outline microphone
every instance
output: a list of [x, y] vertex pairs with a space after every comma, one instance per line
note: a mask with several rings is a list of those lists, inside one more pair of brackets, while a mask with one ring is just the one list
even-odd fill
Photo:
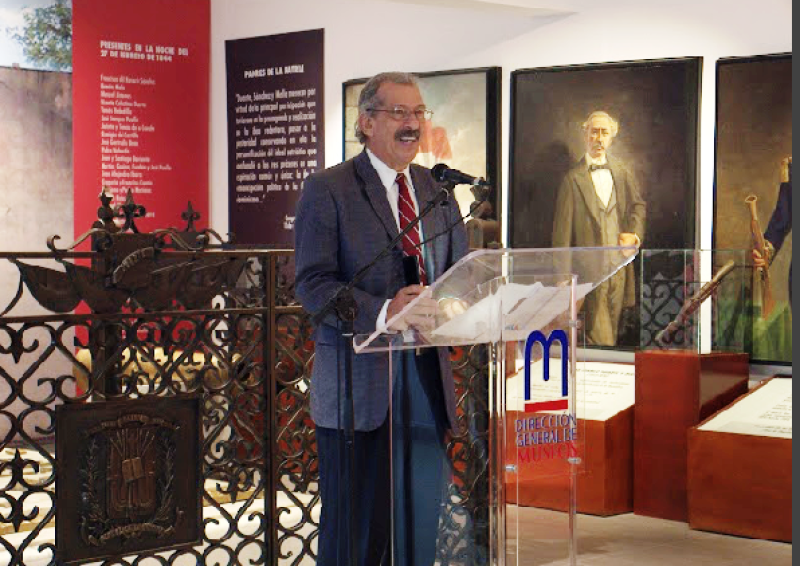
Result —
[[461, 184], [477, 186], [489, 186], [489, 183], [484, 179], [466, 174], [458, 170], [449, 168], [446, 164], [442, 163], [432, 166], [431, 173], [436, 182], [450, 182], [457, 185]]

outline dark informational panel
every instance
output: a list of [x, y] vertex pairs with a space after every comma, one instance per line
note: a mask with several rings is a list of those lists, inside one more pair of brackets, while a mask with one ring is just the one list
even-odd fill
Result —
[[146, 207], [146, 218], [137, 219], [137, 227], [143, 231], [182, 225], [181, 215], [190, 200], [204, 223], [208, 217], [208, 172], [210, 9], [209, 0], [138, 0], [134, 2], [109, 2], [105, 0], [73, 0], [73, 69], [75, 231], [82, 234], [96, 219], [99, 193], [104, 186], [121, 205], [129, 190], [137, 204]]
[[227, 106], [228, 114], [229, 228], [238, 243], [275, 247], [293, 247], [295, 206], [306, 175], [324, 168], [323, 58], [324, 30], [311, 30], [302, 32], [226, 41]]
[[752, 249], [754, 240], [751, 225], [754, 211], [760, 225], [760, 230], [774, 251], [766, 287], [757, 271], [748, 281], [746, 312], [741, 315], [752, 323], [745, 346], [753, 361], [772, 364], [792, 365], [792, 298], [791, 294], [792, 266], [792, 166], [792, 54], [779, 54], [753, 57], [721, 59], [717, 65], [716, 162], [713, 238], [715, 249]]

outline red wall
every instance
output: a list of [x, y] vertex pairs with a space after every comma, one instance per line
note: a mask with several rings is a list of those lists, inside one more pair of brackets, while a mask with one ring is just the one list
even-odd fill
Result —
[[115, 204], [123, 201], [130, 188], [136, 202], [146, 208], [147, 217], [136, 221], [140, 231], [185, 225], [180, 216], [190, 199], [194, 208], [202, 214], [202, 226], [208, 218], [208, 165], [210, 46], [210, 5], [208, 0], [73, 0], [74, 219], [76, 236], [88, 230], [95, 219], [101, 187], [106, 186], [115, 196]]

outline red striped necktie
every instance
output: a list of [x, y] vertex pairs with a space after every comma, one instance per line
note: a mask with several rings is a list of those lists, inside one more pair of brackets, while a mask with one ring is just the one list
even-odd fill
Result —
[[[396, 181], [399, 187], [399, 199], [398, 203], [399, 217], [399, 226], [401, 231], [405, 229], [412, 220], [417, 216], [407, 183], [405, 175], [401, 173], [396, 176]], [[402, 240], [402, 245], [404, 253], [409, 256], [417, 256], [420, 270], [420, 281], [422, 285], [427, 285], [427, 278], [420, 244], [421, 240], [420, 235], [419, 224], [416, 224], [409, 232], [405, 234]]]

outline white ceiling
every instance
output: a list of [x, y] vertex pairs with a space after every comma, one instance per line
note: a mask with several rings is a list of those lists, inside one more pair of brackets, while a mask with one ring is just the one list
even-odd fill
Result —
[[398, 3], [435, 6], [480, 11], [490, 11], [494, 13], [504, 13], [521, 17], [537, 18], [568, 15], [579, 12], [586, 7], [597, 4], [596, 0], [387, 0]]

